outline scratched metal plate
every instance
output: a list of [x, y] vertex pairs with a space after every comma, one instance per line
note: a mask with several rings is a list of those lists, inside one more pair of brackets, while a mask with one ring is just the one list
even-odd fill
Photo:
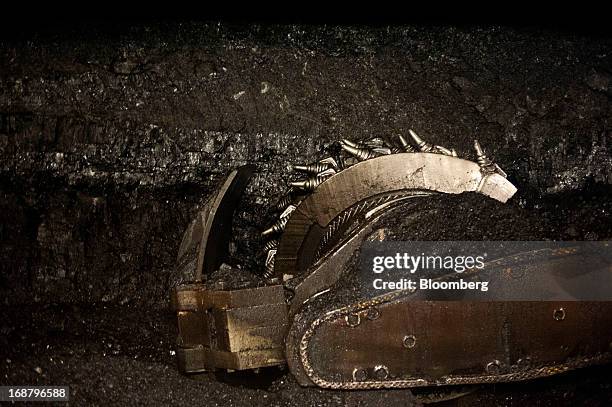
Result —
[[301, 355], [301, 361], [310, 381], [322, 387], [337, 388], [384, 388], [511, 381], [522, 380], [555, 374], [566, 370], [610, 360], [612, 342], [612, 303], [602, 302], [450, 302], [422, 301], [412, 302], [392, 300], [376, 304], [368, 302], [331, 313], [314, 322], [302, 337], [300, 345], [306, 349]]

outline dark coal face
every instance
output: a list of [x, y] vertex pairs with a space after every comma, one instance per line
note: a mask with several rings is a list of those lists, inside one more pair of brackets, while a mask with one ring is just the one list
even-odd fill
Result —
[[[0, 299], [4, 308], [0, 322], [0, 379], [7, 384], [50, 383], [74, 385], [75, 404], [143, 402], [183, 404], [205, 400], [222, 404], [341, 405], [358, 396], [300, 389], [282, 374], [269, 388], [250, 389], [213, 380], [189, 381], [174, 370], [172, 321], [166, 307], [173, 264], [183, 232], [201, 202], [233, 167], [249, 162], [258, 168], [235, 217], [231, 264], [253, 270], [261, 242], [257, 234], [274, 217], [269, 208], [286, 189], [286, 182], [295, 178], [288, 164], [312, 162], [340, 137], [361, 140], [377, 136], [394, 137], [412, 128], [430, 142], [458, 150], [460, 156], [475, 159], [471, 141], [476, 137], [519, 189], [507, 206], [463, 196], [450, 210], [440, 202], [428, 204], [430, 213], [448, 221], [418, 229], [422, 239], [497, 237], [521, 239], [602, 240], [612, 238], [612, 145], [610, 141], [612, 109], [612, 42], [609, 37], [525, 27], [389, 27], [233, 26], [225, 24], [126, 24], [14, 35], [0, 40]], [[570, 404], [576, 400], [597, 403], [610, 397], [610, 371], [603, 369], [577, 372], [533, 384], [487, 387], [473, 395], [473, 403], [504, 404], [509, 398], [529, 404]]]

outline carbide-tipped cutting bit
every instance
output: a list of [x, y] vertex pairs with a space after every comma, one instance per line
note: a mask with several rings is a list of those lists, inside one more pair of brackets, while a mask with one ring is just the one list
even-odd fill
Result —
[[[456, 151], [455, 153], [454, 150], [450, 150], [444, 147], [438, 145], [434, 146], [435, 151], [441, 154], [447, 155], [450, 156], [456, 156]], [[453, 155], [453, 151], [454, 153]]]
[[306, 191], [312, 191], [329, 177], [323, 176], [317, 176], [301, 181], [289, 182], [292, 187]]
[[433, 145], [426, 142], [417, 135], [413, 130], [409, 129], [409, 133], [421, 152], [430, 152], [432, 151], [434, 147]]
[[326, 163], [318, 162], [317, 162], [305, 165], [295, 165], [293, 166], [293, 170], [305, 172], [314, 174], [319, 173], [331, 168], [331, 165]]
[[278, 217], [283, 218], [290, 216], [293, 211], [295, 211], [296, 207], [296, 205], [290, 205], [281, 213], [282, 214]]
[[484, 151], [478, 141], [479, 140], [474, 140], [474, 147], [476, 151], [477, 159], [478, 164], [482, 167], [485, 167], [490, 166], [494, 163], [485, 155]]
[[319, 163], [323, 164], [327, 164], [331, 167], [335, 169], [336, 171], [340, 171], [341, 168], [340, 167], [338, 162], [332, 157], [327, 157], [327, 158], [320, 160]]
[[379, 155], [388, 155], [392, 152], [390, 148], [386, 147], [375, 147], [377, 148], [373, 148], [372, 151], [373, 152]]
[[282, 211], [293, 202], [293, 198], [289, 195], [285, 195], [277, 202], [275, 206], [277, 210]]
[[500, 167], [487, 157], [478, 141], [474, 139], [474, 147], [476, 151], [477, 158], [477, 162], [480, 166], [481, 170], [487, 173], [494, 173], [496, 172], [504, 177], [507, 177], [507, 175]]
[[287, 216], [279, 219], [271, 226], [267, 229], [262, 232], [261, 236], [265, 237], [266, 236], [282, 232], [286, 226], [287, 223], [289, 219], [289, 216]]
[[352, 146], [344, 143], [342, 143], [341, 146], [343, 149], [361, 161], [363, 161], [371, 158], [376, 157], [376, 153], [375, 153], [371, 150], [363, 148], [355, 147]]
[[366, 141], [364, 144], [369, 147], [373, 148], [378, 147], [382, 147], [385, 145], [385, 141], [381, 138], [380, 137], [376, 137]]
[[272, 249], [267, 252], [267, 254], [265, 262], [265, 269], [263, 277], [267, 278], [271, 277], [274, 271], [274, 266], [275, 256], [277, 251], [276, 249]]
[[266, 253], [270, 250], [277, 249], [279, 244], [279, 241], [276, 239], [266, 242], [265, 244], [262, 250], [262, 251]]
[[417, 151], [407, 142], [407, 140], [401, 135], [398, 136], [402, 147], [404, 151], [405, 152], [409, 152], [409, 153]]
[[339, 155], [336, 157], [338, 168], [335, 169], [339, 172], [349, 167], [344, 156]]
[[350, 140], [346, 139], [342, 139], [341, 142], [341, 146], [342, 144], [350, 146], [354, 148], [362, 148], [362, 145], [358, 143], [353, 142]]
[[324, 171], [320, 172], [315, 176], [320, 177], [326, 178], [336, 174], [336, 170], [332, 168], [329, 168]]
[[298, 207], [295, 205], [289, 205], [280, 215], [278, 220], [269, 228], [262, 232], [262, 236], [266, 236], [271, 234], [278, 233], [283, 231], [286, 225], [291, 214]]

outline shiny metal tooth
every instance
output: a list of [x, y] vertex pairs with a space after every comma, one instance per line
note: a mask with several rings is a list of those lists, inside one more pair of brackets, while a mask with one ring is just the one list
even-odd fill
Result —
[[267, 229], [262, 232], [261, 235], [263, 237], [282, 232], [286, 226], [287, 223], [289, 219], [289, 216], [286, 216], [279, 219], [271, 226]]
[[264, 275], [263, 273], [264, 278], [268, 278], [272, 276], [274, 271], [275, 256], [277, 251], [276, 249], [272, 249], [267, 252], [267, 254], [265, 262], [265, 268]]
[[337, 173], [335, 169], [331, 168], [329, 168], [325, 170], [316, 174], [317, 177], [321, 177], [326, 178], [336, 174]]
[[342, 139], [341, 142], [341, 146], [342, 144], [347, 145], [354, 148], [363, 148], [363, 146], [361, 144], [353, 142], [350, 140], [346, 139]]
[[366, 146], [372, 148], [380, 147], [384, 147], [386, 143], [385, 142], [381, 137], [377, 137], [370, 139], [363, 143]]
[[335, 169], [339, 172], [349, 167], [350, 166], [346, 161], [346, 157], [341, 156], [343, 155], [339, 155], [336, 157], [338, 168]]
[[329, 177], [323, 176], [316, 176], [305, 180], [290, 182], [290, 184], [292, 187], [306, 191], [312, 191]]
[[354, 142], [350, 140], [346, 139], [342, 139], [341, 143], [348, 145], [355, 148], [376, 148], [385, 147], [386, 143], [384, 139], [380, 137], [375, 137], [363, 142]]
[[267, 241], [264, 246], [262, 250], [262, 251], [266, 253], [271, 250], [276, 249], [277, 249], [279, 244], [279, 240], [275, 239], [269, 241]]
[[387, 155], [391, 154], [392, 150], [390, 148], [386, 147], [376, 147], [378, 148], [373, 148], [372, 151], [373, 152], [379, 155]]
[[402, 147], [404, 151], [405, 152], [409, 152], [409, 153], [413, 152], [417, 152], [416, 151], [407, 141], [402, 135], [399, 135], [398, 137], [400, 141]]
[[433, 144], [428, 143], [422, 139], [411, 129], [408, 129], [409, 133], [421, 152], [431, 152], [434, 148]]
[[279, 200], [277, 202], [275, 206], [276, 210], [282, 211], [287, 207], [292, 204], [293, 200], [293, 198], [289, 195], [285, 195]]
[[350, 145], [342, 143], [341, 147], [350, 154], [357, 158], [358, 160], [363, 161], [377, 156], [377, 154], [371, 150], [366, 148], [354, 147]]
[[441, 154], [449, 156], [457, 156], [457, 154], [455, 150], [454, 149], [450, 150], [444, 147], [437, 145], [435, 145], [434, 148], [435, 151]]
[[474, 147], [476, 151], [477, 159], [478, 164], [482, 167], [489, 166], [493, 164], [493, 162], [487, 157], [478, 140], [474, 140]]
[[297, 207], [296, 205], [288, 205], [280, 215], [279, 218], [282, 218], [289, 217], [291, 214]]
[[324, 164], [328, 164], [329, 166], [337, 171], [340, 171], [341, 169], [340, 165], [339, 164], [334, 158], [335, 157], [327, 157], [327, 158], [320, 160], [319, 163]]
[[331, 165], [326, 163], [317, 162], [305, 165], [295, 165], [293, 166], [293, 170], [298, 171], [305, 172], [313, 174], [319, 173], [331, 168]]
[[487, 157], [478, 141], [474, 139], [474, 147], [476, 151], [477, 158], [477, 162], [482, 170], [489, 173], [497, 173], [503, 176], [503, 177], [507, 177], [507, 175], [500, 167]]

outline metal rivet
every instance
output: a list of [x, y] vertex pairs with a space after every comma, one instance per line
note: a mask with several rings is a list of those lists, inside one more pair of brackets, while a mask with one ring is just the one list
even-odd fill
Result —
[[561, 321], [565, 319], [566, 314], [564, 309], [562, 308], [558, 308], [553, 311], [553, 319], [557, 321]]
[[389, 373], [389, 372], [387, 367], [383, 365], [377, 365], [374, 369], [374, 373], [375, 377], [379, 380], [384, 380], [388, 377]]
[[500, 372], [500, 368], [501, 364], [498, 360], [494, 360], [486, 365], [486, 369], [487, 373], [492, 374], [497, 374]]
[[403, 346], [406, 348], [413, 348], [416, 344], [416, 337], [413, 335], [405, 335], [403, 339]]
[[366, 313], [366, 317], [370, 320], [374, 320], [380, 317], [380, 312], [375, 308], [369, 308]]
[[359, 314], [350, 314], [345, 317], [345, 320], [348, 326], [353, 327], [358, 326], [360, 323], [360, 318]]
[[352, 373], [354, 381], [363, 381], [367, 379], [367, 373], [365, 369], [359, 368], [355, 368]]

